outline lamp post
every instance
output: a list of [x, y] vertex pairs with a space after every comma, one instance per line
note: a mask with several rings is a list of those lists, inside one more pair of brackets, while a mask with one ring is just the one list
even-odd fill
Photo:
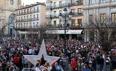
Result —
[[[60, 13], [59, 16], [60, 17], [64, 19], [64, 26], [63, 24], [64, 32], [64, 51], [66, 55], [67, 53], [67, 42], [66, 44], [67, 40], [66, 36], [67, 34], [67, 29], [70, 25], [68, 22], [69, 18], [73, 17], [72, 16], [72, 12], [69, 12], [69, 14], [67, 8], [64, 8], [63, 12], [64, 10], [64, 13]], [[68, 19], [68, 20], [67, 21], [67, 19]]]

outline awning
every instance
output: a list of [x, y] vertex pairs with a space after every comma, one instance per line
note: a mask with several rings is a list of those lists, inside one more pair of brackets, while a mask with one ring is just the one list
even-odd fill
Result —
[[34, 32], [28, 31], [18, 31], [19, 34], [38, 34], [38, 32]]
[[[64, 32], [65, 32], [64, 30], [48, 30], [47, 29], [46, 34], [65, 34]], [[81, 29], [77, 30], [67, 30], [66, 29], [66, 34], [77, 34], [81, 34], [83, 30]]]

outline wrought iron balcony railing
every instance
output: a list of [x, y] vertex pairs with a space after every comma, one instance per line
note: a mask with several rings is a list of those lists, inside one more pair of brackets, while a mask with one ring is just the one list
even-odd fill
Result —
[[72, 17], [79, 16], [83, 16], [83, 13], [76, 12], [72, 12]]
[[83, 2], [81, 1], [77, 2], [73, 1], [73, 2], [61, 3], [53, 5], [52, 3], [48, 3], [47, 5], [47, 9], [51, 9], [49, 10], [61, 8], [74, 6], [83, 5]]
[[[47, 24], [47, 29], [64, 29], [64, 26], [62, 24], [56, 25], [49, 24], [48, 26]], [[81, 24], [79, 25], [71, 25], [67, 28], [70, 29], [78, 29], [82, 28]]]
[[40, 19], [36, 18], [31, 18], [29, 19], [28, 19], [16, 20], [16, 22], [25, 22], [34, 21], [38, 21]]
[[59, 14], [48, 14], [47, 17], [49, 19], [59, 18]]

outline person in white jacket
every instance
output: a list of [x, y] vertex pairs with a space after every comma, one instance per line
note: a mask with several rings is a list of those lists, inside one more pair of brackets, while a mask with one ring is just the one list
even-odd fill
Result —
[[38, 63], [35, 68], [35, 71], [41, 71], [40, 66]]

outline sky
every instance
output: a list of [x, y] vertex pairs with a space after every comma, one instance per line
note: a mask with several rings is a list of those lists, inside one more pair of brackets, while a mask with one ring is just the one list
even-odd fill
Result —
[[22, 0], [22, 4], [26, 5], [33, 4], [37, 2], [45, 2], [47, 0]]

